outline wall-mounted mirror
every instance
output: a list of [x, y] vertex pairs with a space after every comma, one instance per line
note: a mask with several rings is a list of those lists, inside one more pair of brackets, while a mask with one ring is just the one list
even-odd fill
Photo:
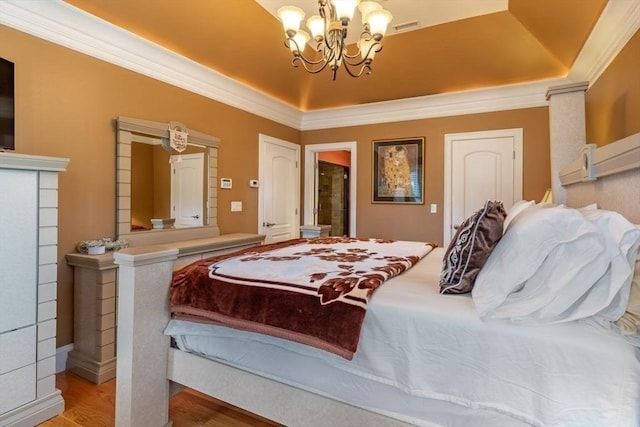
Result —
[[117, 238], [128, 240], [131, 245], [164, 243], [220, 235], [217, 223], [217, 156], [219, 139], [188, 129], [188, 147], [180, 153], [168, 148], [169, 124], [119, 116], [117, 124]]
[[166, 149], [162, 139], [133, 134], [131, 150], [131, 232], [175, 227], [179, 228], [208, 225], [207, 209], [208, 205], [208, 176], [204, 172], [208, 170], [208, 148], [197, 144], [191, 144], [180, 154], [173, 154]]

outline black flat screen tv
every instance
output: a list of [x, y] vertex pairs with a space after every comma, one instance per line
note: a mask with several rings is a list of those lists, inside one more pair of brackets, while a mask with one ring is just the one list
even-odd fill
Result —
[[15, 150], [15, 90], [14, 63], [0, 57], [0, 151], [5, 150]]

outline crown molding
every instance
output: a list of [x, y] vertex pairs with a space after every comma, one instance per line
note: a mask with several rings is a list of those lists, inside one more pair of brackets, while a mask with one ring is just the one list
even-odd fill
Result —
[[65, 172], [69, 162], [69, 158], [65, 158], [31, 155], [12, 152], [0, 152], [0, 168], [5, 168], [27, 170], [52, 171], [57, 172]]
[[544, 80], [530, 83], [509, 85], [491, 88], [395, 100], [355, 106], [316, 111], [306, 112], [302, 122], [302, 130], [309, 130], [412, 120], [489, 112], [545, 106], [549, 105], [544, 95], [549, 87], [568, 83], [566, 78]]
[[522, 84], [381, 102], [348, 107], [304, 112], [280, 101], [122, 29], [59, 0], [38, 1], [2, 0], [0, 4], [0, 23], [32, 35], [231, 106], [299, 130], [310, 130], [419, 119], [544, 106], [548, 105], [544, 95], [549, 87], [579, 81], [595, 81], [638, 29], [640, 25], [640, 3], [636, 0], [610, 0], [597, 24], [567, 77]]
[[4, 0], [0, 2], [0, 23], [32, 35], [96, 58], [243, 110], [294, 128], [300, 128], [303, 112], [278, 100], [253, 89], [156, 44], [152, 43], [108, 22], [87, 13], [60, 0], [35, 1]]
[[609, 0], [601, 16], [575, 61], [568, 75], [570, 81], [588, 81], [592, 85], [602, 74], [635, 33], [640, 29], [640, 0]]
[[309, 130], [411, 120], [527, 108], [547, 106], [546, 93], [550, 87], [573, 84], [586, 81], [592, 85], [600, 76], [640, 27], [640, 0], [610, 0], [566, 77], [535, 82], [453, 93], [434, 95], [324, 110], [305, 112], [302, 121], [302, 130]]

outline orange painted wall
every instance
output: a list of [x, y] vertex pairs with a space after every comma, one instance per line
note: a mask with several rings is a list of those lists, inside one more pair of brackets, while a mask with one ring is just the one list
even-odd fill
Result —
[[588, 91], [585, 96], [586, 103], [585, 108], [587, 142], [602, 146], [633, 134], [640, 132], [640, 31], [637, 31], [627, 44]]
[[[470, 132], [495, 129], [524, 128], [524, 198], [540, 200], [550, 183], [549, 138], [548, 107], [536, 108], [490, 113], [439, 118], [311, 131], [303, 132], [303, 145], [336, 142], [357, 141], [357, 235], [363, 237], [377, 237], [410, 240], [423, 240], [442, 244], [443, 235], [444, 165], [444, 135], [448, 133]], [[420, 205], [372, 204], [372, 140], [425, 136], [425, 203]], [[429, 213], [429, 206], [432, 202], [438, 205], [438, 212], [434, 214]]]
[[[120, 115], [163, 122], [174, 120], [184, 122], [188, 127], [221, 138], [219, 176], [234, 179], [234, 188], [219, 193], [219, 224], [222, 232], [255, 232], [257, 228], [257, 192], [244, 183], [258, 178], [258, 134], [265, 134], [295, 143], [308, 144], [357, 141], [357, 235], [442, 242], [442, 226], [444, 134], [519, 127], [524, 128], [524, 198], [539, 200], [550, 183], [548, 109], [544, 107], [509, 111], [302, 132], [53, 44], [0, 25], [0, 56], [16, 63], [16, 130], [17, 152], [30, 154], [71, 158], [68, 170], [60, 175], [59, 186], [58, 306], [58, 347], [73, 342], [73, 275], [64, 258], [81, 240], [111, 236], [115, 234], [115, 118]], [[587, 94], [587, 126], [589, 139], [603, 144], [639, 131], [640, 122], [631, 120], [628, 115], [638, 118], [638, 82], [625, 76], [638, 70], [638, 34]], [[425, 205], [388, 205], [371, 203], [371, 140], [425, 136]], [[611, 127], [611, 120], [597, 119], [608, 111], [610, 117], [623, 110], [624, 120]], [[243, 212], [229, 212], [230, 200], [243, 200]], [[431, 203], [438, 204], [438, 213], [430, 214], [428, 208]]]
[[[89, 239], [115, 236], [115, 118], [122, 116], [165, 122], [173, 120], [185, 123], [186, 127], [221, 138], [219, 176], [232, 178], [236, 184], [233, 189], [219, 193], [219, 225], [222, 232], [257, 232], [257, 191], [248, 185], [249, 179], [258, 179], [258, 139], [260, 133], [296, 143], [300, 140], [300, 131], [288, 127], [209, 99], [0, 25], [0, 56], [15, 63], [16, 151], [20, 153], [70, 158], [68, 170], [59, 177], [58, 314], [58, 347], [73, 342], [73, 270], [66, 263], [64, 254], [74, 251], [78, 242]], [[243, 201], [244, 211], [230, 212], [230, 200]]]
[[344, 151], [334, 151], [322, 152], [318, 153], [318, 160], [343, 166], [349, 167], [351, 162], [351, 155], [349, 151]]

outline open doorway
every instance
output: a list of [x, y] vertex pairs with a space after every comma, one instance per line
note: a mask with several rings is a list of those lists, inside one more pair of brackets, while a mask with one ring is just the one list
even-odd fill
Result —
[[[356, 192], [357, 160], [356, 142], [342, 142], [340, 143], [314, 144], [305, 146], [305, 166], [304, 217], [305, 225], [313, 225], [328, 224], [332, 226], [331, 235], [343, 235], [356, 237]], [[343, 172], [332, 172], [325, 177], [332, 177], [331, 187], [340, 188], [340, 194], [336, 199], [342, 200], [342, 207], [338, 209], [339, 203], [331, 203], [331, 208], [322, 213], [322, 207], [318, 203], [321, 197], [320, 190], [320, 162], [329, 163], [347, 168], [345, 177], [345, 169], [337, 169]], [[342, 156], [346, 154], [346, 162], [327, 161], [329, 153], [340, 152]], [[338, 225], [334, 231], [333, 215], [341, 217], [343, 226]], [[331, 212], [332, 218], [328, 219], [327, 212]], [[329, 158], [335, 158], [332, 154]], [[325, 208], [329, 206], [325, 203]], [[337, 229], [342, 226], [342, 230]], [[339, 182], [338, 177], [342, 178]]]
[[350, 168], [341, 164], [336, 164], [329, 161], [318, 160], [317, 204], [317, 223], [331, 225], [331, 230], [330, 235], [335, 236], [349, 236], [349, 185], [350, 177], [349, 172]]

